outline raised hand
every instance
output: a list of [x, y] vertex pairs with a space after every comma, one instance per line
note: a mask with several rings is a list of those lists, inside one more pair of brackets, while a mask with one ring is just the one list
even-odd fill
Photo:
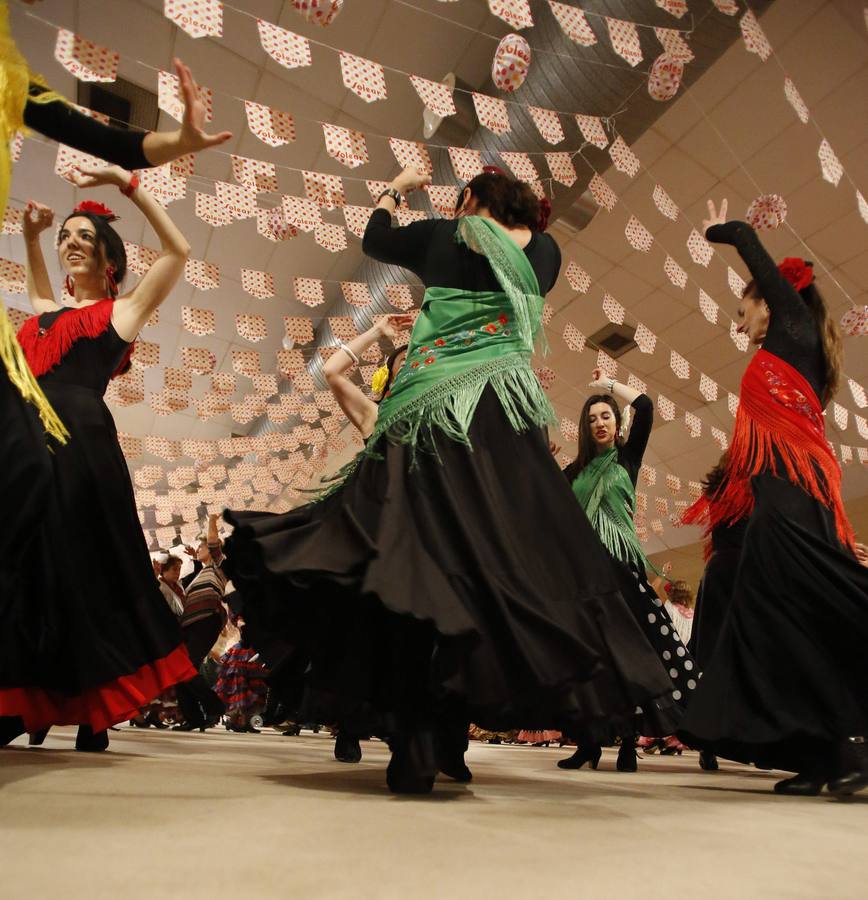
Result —
[[411, 316], [407, 315], [391, 315], [380, 321], [380, 330], [382, 335], [392, 341], [394, 341], [398, 334], [407, 330], [412, 326], [413, 320]]
[[77, 167], [70, 170], [68, 174], [69, 180], [78, 187], [84, 189], [107, 185], [112, 185], [123, 188], [130, 183], [131, 174], [117, 165], [98, 168], [87, 168]]
[[410, 166], [403, 169], [399, 176], [393, 181], [393, 185], [401, 194], [406, 194], [418, 189], [428, 186], [432, 183], [431, 175], [419, 168]]
[[723, 224], [728, 221], [727, 216], [728, 203], [727, 199], [722, 199], [719, 210], [715, 209], [715, 203], [711, 200], [707, 200], [708, 218], [703, 220], [703, 233], [707, 232], [708, 229], [714, 225]]
[[180, 142], [184, 154], [198, 152], [224, 143], [233, 137], [229, 130], [210, 135], [204, 129], [206, 108], [200, 96], [199, 90], [191, 71], [178, 57], [173, 60], [179, 83], [180, 91], [184, 104], [184, 114], [181, 127]]
[[30, 241], [37, 240], [41, 232], [52, 226], [54, 219], [54, 211], [49, 207], [32, 200], [27, 201], [22, 222], [22, 229], [25, 240]]
[[602, 391], [607, 392], [609, 391], [609, 378], [602, 368], [598, 367], [593, 370], [589, 387]]

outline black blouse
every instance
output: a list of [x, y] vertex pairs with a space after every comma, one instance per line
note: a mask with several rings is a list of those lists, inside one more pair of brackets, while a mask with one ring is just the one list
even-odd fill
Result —
[[[403, 227], [391, 227], [391, 215], [385, 209], [376, 209], [370, 217], [363, 239], [363, 250], [365, 254], [381, 262], [396, 265], [409, 270], [418, 276], [426, 287], [443, 287], [471, 291], [499, 291], [501, 288], [487, 259], [454, 240], [459, 220], [432, 219], [419, 221]], [[558, 245], [550, 235], [534, 231], [524, 251], [536, 274], [543, 295], [549, 292], [557, 279], [561, 263], [561, 255]]]
[[775, 262], [764, 248], [753, 228], [747, 222], [731, 221], [724, 224], [712, 226], [706, 232], [707, 239], [714, 243], [724, 243], [734, 246], [747, 267], [770, 311], [770, 321], [763, 347], [795, 368], [811, 385], [821, 399], [826, 386], [826, 367], [822, 341], [815, 317], [796, 290], [780, 273]]

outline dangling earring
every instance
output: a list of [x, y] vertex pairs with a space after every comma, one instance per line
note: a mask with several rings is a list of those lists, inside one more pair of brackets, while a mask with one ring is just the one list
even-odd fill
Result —
[[106, 269], [106, 280], [110, 294], [114, 299], [118, 292], [118, 286], [114, 276], [115, 268], [109, 265]]
[[71, 276], [67, 275], [65, 281], [65, 286], [66, 290], [69, 295], [74, 297], [74, 282]]

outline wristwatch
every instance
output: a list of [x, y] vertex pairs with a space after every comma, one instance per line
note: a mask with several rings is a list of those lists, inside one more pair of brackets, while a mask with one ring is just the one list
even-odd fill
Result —
[[395, 189], [391, 187], [384, 189], [377, 199], [377, 205], [385, 197], [390, 197], [395, 202], [396, 208], [401, 205], [402, 198], [401, 194]]

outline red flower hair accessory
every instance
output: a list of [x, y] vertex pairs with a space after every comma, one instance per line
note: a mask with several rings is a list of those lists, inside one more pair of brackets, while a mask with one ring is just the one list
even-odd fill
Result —
[[504, 170], [499, 167], [491, 165], [484, 165], [483, 168], [483, 174], [494, 174], [499, 175], [505, 177], [510, 177]]
[[810, 285], [814, 280], [813, 264], [801, 258], [785, 258], [778, 266], [779, 271], [785, 280], [789, 282], [797, 291], [801, 291]]
[[73, 213], [87, 213], [106, 218], [108, 222], [112, 222], [118, 219], [111, 209], [101, 203], [89, 200], [85, 200], [80, 203], [74, 208]]

